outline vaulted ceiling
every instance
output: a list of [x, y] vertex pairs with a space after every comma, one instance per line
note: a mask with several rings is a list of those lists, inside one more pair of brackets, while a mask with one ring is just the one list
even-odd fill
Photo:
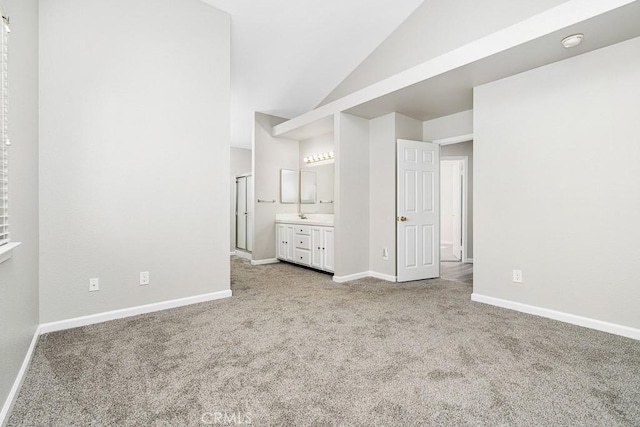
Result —
[[251, 148], [253, 112], [257, 111], [287, 118], [297, 116], [314, 108], [417, 8], [424, 0], [270, 0], [266, 1], [246, 0], [203, 0], [207, 3], [230, 14], [232, 23], [231, 38], [232, 65], [231, 74], [231, 146]]

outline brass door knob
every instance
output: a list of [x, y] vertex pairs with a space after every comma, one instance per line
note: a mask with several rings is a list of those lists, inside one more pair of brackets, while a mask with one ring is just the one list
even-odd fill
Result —
[[403, 222], [407, 221], [407, 218], [405, 216], [401, 216], [397, 218], [398, 221]]

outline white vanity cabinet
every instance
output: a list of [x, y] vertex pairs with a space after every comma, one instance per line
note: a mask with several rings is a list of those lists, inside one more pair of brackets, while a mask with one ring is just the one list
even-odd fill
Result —
[[311, 266], [315, 268], [327, 271], [334, 272], [334, 228], [332, 227], [313, 226], [311, 229]]
[[295, 261], [294, 256], [295, 252], [294, 229], [294, 225], [290, 224], [277, 224], [277, 254], [278, 258], [283, 260], [290, 261]]
[[277, 223], [277, 255], [279, 259], [322, 270], [332, 272], [334, 271], [334, 228], [331, 226], [324, 226], [316, 225]]

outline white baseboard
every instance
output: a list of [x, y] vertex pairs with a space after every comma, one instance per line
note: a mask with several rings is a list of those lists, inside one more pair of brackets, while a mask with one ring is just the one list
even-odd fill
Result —
[[397, 282], [397, 277], [385, 274], [372, 271], [367, 271], [365, 272], [357, 273], [349, 275], [343, 276], [333, 276], [333, 281], [337, 283], [343, 283], [364, 278], [371, 277], [391, 282]]
[[453, 245], [453, 242], [451, 241], [441, 241], [441, 245]]
[[374, 271], [370, 271], [368, 276], [375, 278], [391, 282], [397, 282], [397, 277], [395, 276], [385, 274], [376, 272]]
[[95, 324], [117, 319], [174, 308], [231, 297], [233, 292], [229, 290], [210, 293], [161, 302], [127, 308], [85, 316], [47, 323], [40, 324], [40, 334], [48, 333], [63, 330]]
[[556, 320], [609, 333], [626, 337], [640, 341], [640, 329], [625, 326], [562, 312], [515, 302], [473, 293], [471, 297], [472, 301], [474, 301], [496, 306], [513, 310], [539, 316]]
[[467, 259], [463, 261], [466, 263], [473, 263], [473, 258], [466, 258]]
[[365, 272], [357, 273], [349, 275], [343, 276], [338, 276], [334, 275], [333, 277], [333, 281], [337, 283], [344, 283], [350, 281], [357, 280], [363, 278], [369, 277], [370, 275], [368, 271]]
[[230, 256], [236, 255], [236, 252], [235, 251], [231, 251], [230, 254]]
[[253, 260], [252, 259], [251, 264], [255, 266], [262, 265], [273, 264], [281, 262], [277, 259], [275, 258], [273, 259]]
[[8, 421], [9, 415], [10, 414], [25, 378], [40, 334], [40, 326], [37, 326], [30, 345], [25, 356], [20, 369], [5, 401], [0, 412], [0, 426], [5, 426]]
[[242, 258], [249, 260], [253, 259], [252, 258], [252, 254], [250, 252], [246, 252], [242, 250], [236, 250], [234, 254], [239, 257]]

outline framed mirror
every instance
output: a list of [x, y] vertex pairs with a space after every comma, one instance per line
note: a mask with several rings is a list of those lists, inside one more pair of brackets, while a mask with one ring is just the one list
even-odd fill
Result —
[[300, 204], [315, 204], [316, 202], [317, 185], [316, 184], [316, 172], [300, 171]]
[[281, 169], [280, 174], [280, 203], [298, 203], [299, 197], [299, 173], [297, 170], [293, 170]]

